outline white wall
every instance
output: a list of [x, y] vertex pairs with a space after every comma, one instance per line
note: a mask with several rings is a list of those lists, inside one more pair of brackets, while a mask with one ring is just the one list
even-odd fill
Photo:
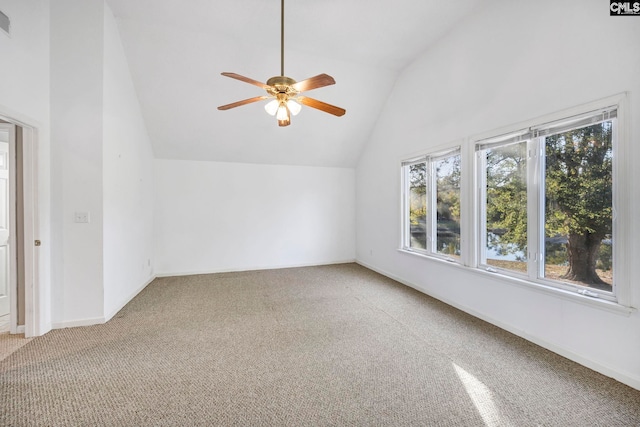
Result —
[[[151, 262], [153, 251], [153, 156], [115, 21], [110, 10], [103, 0], [59, 0], [51, 8], [51, 129], [53, 153], [52, 184], [53, 188], [54, 246], [53, 327], [61, 327], [101, 323], [109, 319], [149, 281], [152, 275]], [[89, 212], [90, 223], [75, 223], [75, 212]]]
[[0, 9], [11, 18], [11, 37], [0, 30], [0, 115], [22, 123], [36, 130], [37, 136], [37, 173], [39, 229], [35, 236], [44, 243], [39, 249], [39, 267], [40, 277], [38, 295], [41, 312], [39, 318], [39, 324], [33, 326], [33, 332], [40, 334], [46, 332], [51, 328], [50, 302], [52, 237], [50, 194], [50, 142], [49, 119], [50, 106], [49, 87], [49, 2], [45, 0], [17, 1], [13, 0], [0, 0]]
[[[640, 389], [640, 315], [615, 313], [511, 284], [455, 266], [398, 252], [400, 241], [400, 160], [433, 147], [534, 118], [626, 91], [630, 92], [630, 151], [626, 154], [634, 164], [640, 161], [640, 121], [637, 116], [640, 109], [640, 26], [634, 17], [610, 17], [606, 5], [597, 0], [569, 0], [560, 2], [548, 0], [536, 2], [517, 2], [497, 1], [463, 23], [415, 61], [399, 78], [357, 169], [357, 260], [362, 263], [600, 371]], [[640, 294], [639, 267], [631, 266], [634, 304], [637, 308]], [[628, 260], [639, 259], [640, 231], [635, 226]], [[632, 213], [640, 208], [639, 198], [633, 197]], [[633, 182], [637, 182], [638, 174], [633, 172]]]
[[155, 241], [156, 272], [163, 275], [272, 268], [351, 261], [355, 259], [355, 174], [354, 169], [304, 167], [168, 160], [159, 160], [155, 161]]
[[21, 118], [29, 118], [42, 124], [44, 135], [48, 135], [48, 130], [44, 126], [48, 124], [49, 108], [49, 63], [48, 59], [49, 51], [49, 10], [48, 1], [44, 0], [21, 1], [7, 0], [0, 0], [0, 10], [9, 16], [11, 23], [11, 36], [0, 30], [0, 47], [2, 66], [0, 70], [0, 104], [10, 109]]
[[[102, 0], [59, 0], [51, 7], [51, 120], [53, 211], [56, 237], [53, 261], [55, 278], [52, 296], [54, 327], [99, 322], [103, 315], [103, 217], [102, 178], [103, 86], [103, 21], [104, 9]], [[89, 212], [90, 223], [74, 223], [74, 212]]]
[[144, 122], [115, 20], [109, 7], [105, 4], [104, 23], [103, 142], [104, 270], [104, 305], [105, 317], [109, 319], [146, 285], [152, 277], [153, 233], [153, 152]]

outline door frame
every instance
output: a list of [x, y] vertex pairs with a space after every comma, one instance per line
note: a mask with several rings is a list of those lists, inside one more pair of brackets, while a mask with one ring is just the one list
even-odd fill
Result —
[[16, 322], [17, 281], [17, 238], [16, 234], [17, 228], [17, 204], [16, 191], [17, 181], [16, 174], [17, 128], [15, 124], [2, 122], [0, 128], [9, 131], [9, 138], [7, 144], [6, 170], [7, 176], [7, 191], [5, 203], [7, 204], [6, 211], [8, 221], [7, 226], [9, 235], [7, 243], [8, 251], [7, 267], [9, 272], [6, 293], [8, 308], [10, 332], [15, 333], [13, 326]]
[[[39, 250], [35, 243], [39, 234], [38, 175], [38, 127], [32, 125], [26, 120], [15, 119], [16, 114], [6, 111], [0, 104], [0, 119], [1, 119], [21, 128], [22, 138], [22, 175], [23, 187], [22, 196], [23, 204], [22, 221], [24, 226], [22, 236], [15, 236], [23, 241], [22, 254], [24, 261], [24, 307], [22, 307], [24, 314], [24, 325], [17, 326], [17, 280], [13, 281], [9, 294], [10, 298], [10, 334], [24, 333], [26, 337], [38, 336], [46, 332], [42, 326], [43, 322], [42, 311], [44, 307], [41, 300], [39, 269]], [[13, 249], [17, 249], [15, 244]]]

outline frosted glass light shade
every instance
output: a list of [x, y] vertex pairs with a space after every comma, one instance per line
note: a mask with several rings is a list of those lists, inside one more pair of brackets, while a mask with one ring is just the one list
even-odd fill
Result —
[[279, 121], [284, 121], [289, 119], [289, 112], [285, 103], [283, 102], [278, 107], [276, 116]]
[[272, 116], [275, 115], [278, 110], [279, 105], [279, 101], [275, 99], [265, 105], [265, 111]]
[[301, 105], [297, 102], [291, 99], [287, 101], [287, 106], [290, 112], [295, 116], [301, 111]]

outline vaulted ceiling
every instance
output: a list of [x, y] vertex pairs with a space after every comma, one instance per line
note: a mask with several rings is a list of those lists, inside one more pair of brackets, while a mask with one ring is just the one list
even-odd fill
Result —
[[261, 81], [280, 74], [280, 0], [106, 0], [116, 18], [147, 128], [157, 158], [322, 166], [354, 167], [401, 70], [417, 56], [487, 0], [386, 0], [286, 0], [285, 5], [285, 75], [299, 81], [324, 72], [335, 78], [337, 84], [306, 93], [311, 97], [347, 109], [346, 116], [336, 117], [307, 107], [286, 127], [278, 127], [275, 119], [264, 111], [264, 101], [225, 111], [217, 111], [217, 106], [265, 94], [260, 88], [222, 76], [220, 72], [233, 72]]

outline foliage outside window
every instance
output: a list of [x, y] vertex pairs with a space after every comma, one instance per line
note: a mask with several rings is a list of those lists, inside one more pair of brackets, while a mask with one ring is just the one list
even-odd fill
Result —
[[412, 164], [407, 166], [408, 170], [409, 191], [407, 205], [409, 216], [408, 220], [409, 226], [407, 243], [410, 248], [422, 250], [426, 250], [427, 246], [427, 230], [426, 226], [427, 216], [427, 200], [426, 196], [427, 190], [426, 175], [427, 165], [425, 161]]
[[521, 273], [526, 273], [527, 267], [527, 140], [492, 147], [485, 150], [482, 160], [485, 164], [486, 178], [484, 205], [485, 220], [482, 234], [483, 248], [483, 262], [490, 266]]
[[459, 259], [461, 250], [460, 241], [460, 169], [461, 161], [459, 149], [435, 156], [429, 156], [409, 162], [403, 164], [405, 196], [404, 207], [405, 216], [404, 221], [404, 247], [411, 250], [444, 257], [453, 260]]
[[460, 176], [461, 158], [459, 152], [446, 155], [432, 161], [434, 170], [436, 201], [436, 218], [435, 222], [436, 226], [435, 252], [448, 257], [459, 258], [461, 250], [460, 227]]
[[481, 227], [480, 263], [490, 271], [500, 270], [508, 274], [525, 275], [530, 279], [557, 286], [573, 288], [578, 287], [597, 292], [612, 293], [614, 284], [613, 275], [613, 136], [616, 124], [616, 109], [554, 124], [536, 127], [500, 141], [484, 141], [477, 144], [481, 189], [480, 205]]
[[612, 234], [613, 230], [612, 179], [613, 170], [612, 163], [612, 141], [613, 119], [593, 125], [585, 126], [544, 137], [545, 169], [545, 212], [544, 277], [556, 280], [568, 281], [612, 292], [613, 280]]

